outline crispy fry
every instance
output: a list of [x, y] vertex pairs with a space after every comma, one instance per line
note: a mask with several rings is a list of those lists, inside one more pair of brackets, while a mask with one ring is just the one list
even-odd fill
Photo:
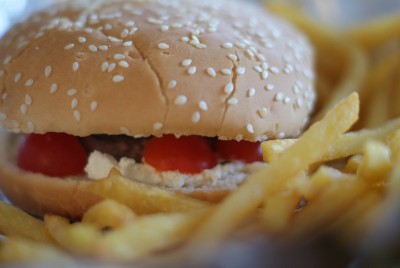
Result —
[[45, 226], [47, 230], [54, 240], [63, 248], [72, 253], [79, 255], [94, 255], [101, 238], [101, 233], [98, 229], [93, 226], [88, 224], [80, 223], [70, 224], [67, 219], [59, 216], [51, 215], [45, 215]]
[[95, 193], [105, 198], [110, 198], [128, 206], [137, 214], [145, 214], [161, 212], [176, 212], [204, 208], [208, 206], [208, 203], [203, 201], [197, 200], [175, 192], [162, 189], [161, 188], [125, 179], [121, 176], [119, 172], [114, 169], [109, 174], [108, 178], [94, 182], [90, 187]]
[[41, 243], [33, 241], [29, 239], [23, 238], [17, 238], [13, 237], [8, 239], [0, 247], [0, 264], [15, 263], [19, 263], [23, 268], [23, 263], [30, 265], [34, 262], [43, 264], [45, 263], [49, 264], [68, 265], [72, 267], [74, 263], [71, 257], [63, 252], [47, 243]]
[[86, 223], [95, 226], [99, 229], [107, 228], [109, 227], [116, 228], [121, 227], [130, 223], [137, 217], [132, 210], [126, 206], [113, 200], [106, 199], [93, 206], [83, 215], [82, 219], [82, 223]]
[[390, 156], [390, 151], [387, 146], [380, 142], [370, 141], [365, 144], [364, 148], [364, 152], [362, 160], [357, 171], [358, 176], [368, 181], [373, 183], [382, 182], [386, 179], [392, 167]]
[[[321, 121], [314, 124], [301, 136], [296, 143], [287, 150], [278, 159], [255, 174], [251, 175], [249, 179], [236, 191], [230, 195], [220, 204], [216, 208], [211, 215], [203, 225], [201, 225], [187, 249], [189, 251], [197, 251], [202, 245], [207, 244], [207, 249], [203, 249], [202, 254], [208, 254], [213, 251], [223, 238], [233, 231], [242, 220], [253, 212], [260, 204], [264, 199], [267, 193], [275, 192], [289, 179], [300, 171], [306, 168], [311, 164], [317, 162], [325, 152], [331, 143], [335, 140], [344, 132], [350, 128], [353, 123], [357, 120], [358, 108], [358, 98], [357, 94], [352, 94], [339, 104], [331, 111]], [[314, 148], [314, 150], [309, 151], [308, 148]]]
[[28, 214], [13, 206], [0, 201], [0, 234], [8, 236], [16, 236], [30, 239], [35, 241], [47, 243], [52, 243], [51, 239], [47, 233], [42, 222], [39, 220], [34, 218]]

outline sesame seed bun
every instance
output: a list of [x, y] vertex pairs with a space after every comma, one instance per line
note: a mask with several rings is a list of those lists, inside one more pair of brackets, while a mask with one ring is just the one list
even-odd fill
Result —
[[117, 134], [127, 134], [133, 136], [146, 136], [163, 134], [217, 136], [226, 139], [264, 140], [268, 138], [297, 136], [307, 121], [315, 99], [312, 75], [312, 50], [302, 34], [288, 23], [257, 7], [238, 2], [220, 1], [176, 1], [72, 1], [62, 6], [57, 6], [33, 16], [26, 22], [11, 29], [0, 44], [1, 95], [0, 108], [2, 123], [9, 131], [28, 133], [63, 132], [79, 136], [85, 136], [96, 133]]
[[[160, 136], [164, 134], [187, 135], [198, 135], [228, 139], [255, 141], [298, 136], [307, 123], [315, 101], [315, 92], [313, 82], [313, 51], [305, 37], [290, 24], [262, 9], [242, 2], [208, 0], [90, 1], [76, 0], [54, 6], [13, 27], [0, 42], [0, 124], [11, 133], [29, 133], [63, 132], [78, 136], [87, 136], [93, 134], [124, 134], [135, 137]], [[99, 198], [86, 190], [87, 180], [52, 178], [19, 170], [12, 162], [0, 161], [0, 185], [10, 200], [33, 214], [54, 213], [76, 218]], [[188, 194], [217, 201], [232, 189], [209, 189], [205, 191], [195, 191]]]

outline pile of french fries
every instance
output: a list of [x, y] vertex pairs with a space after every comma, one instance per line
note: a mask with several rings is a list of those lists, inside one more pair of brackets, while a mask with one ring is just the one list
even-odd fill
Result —
[[[400, 68], [400, 14], [363, 25], [345, 32], [332, 31], [313, 21], [292, 7], [274, 4], [269, 6], [272, 11], [290, 20], [306, 33], [317, 50], [317, 87], [319, 98], [313, 124], [297, 139], [273, 140], [262, 143], [263, 157], [267, 165], [252, 175], [235, 191], [218, 204], [211, 204], [155, 187], [124, 179], [116, 169], [112, 170], [108, 177], [90, 184], [90, 190], [105, 198], [85, 213], [80, 221], [74, 222], [56, 215], [47, 215], [42, 219], [37, 219], [8, 204], [0, 202], [0, 233], [6, 237], [0, 243], [0, 263], [8, 263], [38, 261], [72, 262], [77, 258], [93, 258], [97, 260], [121, 263], [142, 261], [157, 256], [183, 256], [200, 259], [209, 258], [216, 254], [231, 235], [255, 223], [262, 228], [256, 230], [276, 239], [300, 240], [324, 233], [333, 233], [344, 245], [364, 249], [365, 240], [380, 247], [386, 242], [381, 237], [392, 223], [390, 219], [400, 208], [400, 116]], [[366, 250], [375, 250], [373, 246]]]

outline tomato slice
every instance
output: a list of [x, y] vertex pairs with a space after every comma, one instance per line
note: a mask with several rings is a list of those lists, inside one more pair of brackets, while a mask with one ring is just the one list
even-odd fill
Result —
[[159, 171], [180, 171], [178, 172], [193, 174], [198, 173], [206, 169], [212, 168], [218, 163], [212, 149], [207, 140], [199, 136], [182, 136], [177, 138], [173, 135], [165, 135], [161, 137], [154, 137], [149, 140], [144, 147], [143, 158], [144, 162], [154, 167]]
[[223, 140], [218, 140], [216, 143], [216, 150], [219, 157], [225, 160], [239, 160], [244, 162], [249, 163], [257, 161], [261, 161], [263, 160], [261, 151], [260, 142], [239, 141], [231, 140], [227, 141]]
[[29, 134], [25, 136], [19, 148], [17, 159], [17, 165], [23, 170], [40, 173], [50, 176], [57, 177], [64, 177], [82, 174], [87, 161], [87, 156], [77, 137], [63, 133], [47, 133], [45, 134]]

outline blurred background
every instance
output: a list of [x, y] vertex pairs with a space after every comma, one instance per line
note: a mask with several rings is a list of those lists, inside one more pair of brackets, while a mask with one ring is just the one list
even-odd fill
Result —
[[[315, 0], [282, 0], [279, 2], [289, 2], [302, 7], [304, 9], [310, 14], [325, 21], [329, 25], [337, 27], [344, 27], [361, 22], [370, 18], [379, 16], [400, 10], [400, 0], [354, 0], [350, 1], [344, 0], [327, 0], [323, 1]], [[44, 7], [52, 3], [61, 1], [63, 0], [0, 0], [0, 37], [6, 32], [10, 25], [23, 19], [31, 13]], [[244, 1], [259, 2], [264, 0], [241, 0]]]

